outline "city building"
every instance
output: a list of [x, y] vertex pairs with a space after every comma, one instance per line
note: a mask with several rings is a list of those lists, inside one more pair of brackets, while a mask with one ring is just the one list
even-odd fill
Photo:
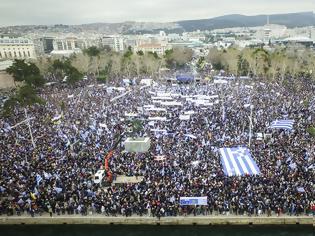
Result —
[[175, 33], [172, 33], [167, 35], [167, 40], [170, 41], [180, 40], [181, 38], [181, 36], [180, 35]]
[[156, 53], [160, 55], [163, 55], [167, 49], [170, 49], [170, 47], [165, 44], [151, 43], [147, 43], [149, 44], [142, 44], [135, 46], [134, 51], [141, 51], [145, 53], [148, 52]]
[[104, 47], [108, 47], [117, 52], [122, 51], [125, 49], [124, 43], [124, 39], [122, 37], [116, 36], [103, 36], [101, 39], [101, 45]]
[[61, 37], [57, 38], [54, 38], [53, 41], [53, 50], [56, 51], [65, 51], [70, 50], [68, 51], [79, 49], [83, 50], [92, 46], [99, 46], [99, 39], [90, 38], [86, 38], [68, 37]]
[[35, 49], [36, 55], [38, 56], [46, 54], [48, 54], [52, 51], [54, 50], [53, 45], [54, 38], [52, 37], [41, 37], [39, 38], [34, 38], [33, 41]]
[[25, 38], [10, 38], [6, 37], [4, 38], [0, 38], [0, 59], [23, 59], [36, 58], [34, 43], [30, 40]]
[[266, 44], [273, 40], [285, 37], [286, 35], [287, 37], [287, 27], [282, 25], [270, 24], [268, 24], [263, 27], [259, 28], [258, 28], [255, 34], [255, 38], [261, 40]]
[[57, 38], [53, 40], [53, 47], [54, 51], [72, 50], [76, 48], [79, 48], [79, 44], [78, 43], [77, 38], [73, 37], [69, 37], [65, 38]]
[[298, 44], [303, 45], [307, 47], [309, 47], [313, 45], [313, 40], [308, 37], [301, 36], [297, 36], [295, 37], [291, 37], [280, 40], [277, 42], [285, 45], [292, 44]]
[[60, 56], [69, 57], [73, 54], [82, 53], [82, 50], [78, 48], [73, 48], [75, 49], [67, 50], [54, 50], [49, 54], [51, 55]]
[[315, 44], [315, 27], [312, 27], [310, 31], [310, 37], [313, 41]]

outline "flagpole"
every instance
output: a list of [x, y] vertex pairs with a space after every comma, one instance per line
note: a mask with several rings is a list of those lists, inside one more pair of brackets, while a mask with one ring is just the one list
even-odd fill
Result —
[[249, 127], [249, 138], [248, 145], [250, 148], [251, 143], [252, 133], [252, 117], [253, 109], [253, 105], [250, 105], [250, 113], [249, 122], [250, 120]]
[[28, 127], [29, 128], [29, 132], [30, 134], [33, 147], [34, 149], [36, 147], [33, 137], [31, 129], [30, 122], [28, 118], [27, 111], [25, 107], [24, 109], [26, 118]]

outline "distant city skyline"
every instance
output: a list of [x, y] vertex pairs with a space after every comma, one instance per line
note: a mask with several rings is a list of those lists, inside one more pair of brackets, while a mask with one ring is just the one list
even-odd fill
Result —
[[129, 21], [162, 22], [170, 22], [184, 20], [203, 19], [232, 14], [256, 15], [263, 14], [275, 14], [314, 11], [315, 7], [315, 0], [243, 0], [223, 0], [219, 1], [215, 0], [153, 0], [91, 0], [87, 1], [83, 0], [56, 0], [52, 1], [48, 0], [30, 0], [26, 1], [16, 0], [0, 0], [0, 26], [23, 25], [79, 24], [95, 23], [97, 22], [112, 23]]

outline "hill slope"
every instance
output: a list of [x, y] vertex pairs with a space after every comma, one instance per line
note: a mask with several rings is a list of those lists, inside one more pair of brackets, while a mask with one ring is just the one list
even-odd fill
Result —
[[[231, 15], [227, 15], [213, 18], [209, 19], [193, 20], [175, 22], [180, 26], [186, 31], [193, 31], [198, 29], [203, 30], [208, 30], [224, 28], [239, 27], [252, 27], [265, 25], [267, 21], [267, 15], [246, 16], [244, 15], [235, 14]], [[269, 15], [269, 22], [273, 24], [277, 24], [284, 25], [290, 28], [295, 27], [299, 27], [315, 25], [315, 14], [312, 12], [302, 12], [300, 13], [279, 14]]]

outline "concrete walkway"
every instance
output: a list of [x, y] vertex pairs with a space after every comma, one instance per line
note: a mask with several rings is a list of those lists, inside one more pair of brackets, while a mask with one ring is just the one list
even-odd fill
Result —
[[159, 219], [151, 217], [141, 217], [137, 216], [127, 217], [110, 217], [99, 215], [84, 216], [72, 215], [66, 215], [49, 217], [45, 213], [45, 216], [29, 217], [31, 216], [18, 216], [0, 217], [0, 224], [90, 224], [119, 225], [123, 224], [130, 225], [293, 225], [297, 224], [306, 225], [314, 225], [314, 220], [312, 216], [279, 216], [281, 217], [273, 216], [269, 217], [263, 216], [258, 217], [238, 216], [192, 216], [182, 217], [184, 216], [176, 217], [163, 217]]

